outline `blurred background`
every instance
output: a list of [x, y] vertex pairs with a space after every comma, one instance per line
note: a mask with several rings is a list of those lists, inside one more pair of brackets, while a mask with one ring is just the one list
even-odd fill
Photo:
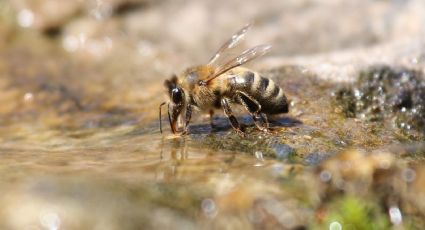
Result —
[[[337, 69], [325, 72], [332, 63], [325, 59], [315, 63], [315, 57], [321, 54], [331, 54], [335, 52], [361, 50], [356, 53], [340, 54], [333, 58], [343, 70], [356, 68], [356, 63], [379, 62], [399, 62], [403, 58], [408, 62], [421, 55], [420, 50], [423, 44], [417, 41], [424, 35], [425, 9], [424, 3], [419, 0], [400, 1], [396, 0], [363, 0], [357, 1], [329, 0], [323, 1], [307, 0], [269, 1], [265, 4], [259, 1], [196, 1], [102, 0], [91, 1], [71, 0], [65, 2], [54, 0], [39, 0], [33, 1], [18, 0], [0, 2], [1, 17], [0, 42], [3, 69], [2, 74], [14, 81], [37, 81], [42, 78], [53, 78], [66, 84], [65, 89], [77, 88], [79, 94], [86, 93], [97, 99], [119, 102], [125, 101], [126, 107], [139, 108], [141, 101], [148, 103], [163, 93], [157, 91], [163, 79], [192, 65], [205, 63], [213, 53], [229, 36], [248, 22], [254, 22], [255, 26], [243, 46], [248, 47], [258, 44], [268, 43], [273, 45], [272, 53], [268, 57], [277, 59], [266, 62], [273, 66], [285, 64], [299, 64], [299, 58], [308, 57], [302, 64], [315, 71], [321, 76], [335, 80], [348, 79], [347, 74]], [[374, 47], [394, 43], [399, 46], [378, 49], [375, 53], [364, 52]], [[40, 76], [30, 76], [35, 69], [50, 72]], [[89, 92], [79, 88], [79, 84], [90, 87]], [[113, 98], [103, 94], [106, 90]], [[19, 70], [23, 73], [8, 73]]]
[[[101, 0], [91, 1], [72, 0], [64, 2], [55, 0], [38, 0], [34, 1], [17, 0], [0, 2], [1, 18], [1, 35], [0, 46], [4, 55], [14, 49], [19, 49], [23, 60], [38, 52], [52, 61], [59, 61], [54, 56], [64, 59], [62, 65], [77, 65], [76, 68], [69, 67], [69, 72], [77, 68], [82, 73], [72, 73], [68, 78], [90, 81], [97, 86], [110, 91], [125, 89], [126, 94], [114, 93], [114, 97], [128, 96], [130, 100], [145, 100], [152, 94], [151, 89], [156, 87], [145, 87], [154, 80], [163, 79], [192, 65], [204, 63], [222, 43], [233, 33], [248, 22], [254, 22], [256, 26], [249, 34], [245, 47], [266, 43], [273, 45], [273, 51], [270, 56], [285, 57], [312, 55], [361, 48], [365, 48], [396, 41], [411, 41], [423, 35], [425, 18], [424, 3], [419, 0], [402, 1], [394, 0], [365, 0], [355, 1], [333, 0], [320, 1], [308, 0], [269, 1], [265, 4], [258, 1], [201, 1]], [[31, 63], [20, 63], [22, 67], [32, 65], [35, 60], [27, 60]], [[418, 49], [417, 44], [413, 44], [409, 49]]]
[[[305, 77], [304, 73], [332, 83], [353, 82], [360, 70], [375, 64], [407, 67], [417, 71], [425, 71], [425, 0], [244, 0], [29, 0], [0, 0], [0, 162], [0, 186], [4, 195], [0, 200], [0, 229], [58, 229], [63, 226], [73, 229], [138, 229], [143, 223], [149, 228], [237, 228], [303, 229], [330, 222], [323, 216], [320, 194], [297, 195], [310, 181], [318, 181], [315, 168], [289, 164], [290, 160], [263, 159], [262, 154], [234, 146], [217, 152], [217, 146], [228, 146], [222, 143], [207, 147], [203, 146], [206, 136], [191, 136], [186, 142], [166, 139], [158, 133], [157, 111], [159, 103], [166, 99], [163, 87], [164, 80], [190, 66], [205, 63], [223, 42], [246, 23], [253, 22], [254, 26], [241, 46], [246, 48], [265, 43], [274, 46], [269, 55], [248, 65], [263, 71], [287, 66], [296, 67], [295, 82]], [[309, 110], [308, 104], [325, 95], [330, 95], [330, 91], [315, 90], [308, 100], [297, 94], [320, 84], [291, 82], [285, 89], [295, 105], [290, 114], [306, 122], [299, 137], [297, 132], [277, 137], [279, 141], [295, 144], [298, 153], [314, 153], [312, 162], [320, 162], [333, 153], [349, 147], [344, 138], [360, 137], [349, 143], [371, 149], [398, 142], [401, 138], [370, 133], [376, 141], [371, 144], [362, 134], [369, 129], [368, 125], [357, 130], [357, 121], [351, 121], [350, 126], [339, 126], [355, 133], [349, 136], [344, 129], [339, 140], [338, 132], [313, 135], [317, 130], [328, 128], [324, 118], [328, 113]], [[397, 225], [400, 209], [397, 205], [381, 209], [363, 204], [358, 198], [349, 197], [330, 206], [353, 208], [360, 219], [375, 222], [383, 229]], [[350, 156], [369, 166], [366, 175], [372, 177], [376, 159], [363, 158], [360, 152], [350, 152]], [[405, 164], [399, 166], [393, 156], [384, 155], [392, 171], [407, 173]], [[300, 172], [301, 179], [290, 183], [287, 172]], [[317, 138], [322, 140], [309, 145], [298, 141]], [[293, 148], [279, 146], [277, 152], [290, 153]], [[265, 170], [255, 171], [252, 165], [263, 164]], [[361, 214], [366, 210], [373, 214], [371, 220]], [[282, 180], [295, 188], [282, 189]], [[411, 192], [404, 198], [414, 200]], [[313, 116], [310, 124], [305, 114]], [[387, 181], [394, 181], [392, 176], [386, 175]], [[388, 217], [388, 210], [392, 210], [393, 216]], [[371, 225], [358, 225], [368, 229]], [[340, 119], [330, 125], [340, 124]], [[224, 212], [217, 211], [220, 206]]]

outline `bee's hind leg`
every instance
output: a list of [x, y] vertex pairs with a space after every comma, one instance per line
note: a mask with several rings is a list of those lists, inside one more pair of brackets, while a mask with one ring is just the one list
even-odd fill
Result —
[[264, 132], [268, 132], [269, 130], [269, 123], [266, 115], [265, 114], [260, 112], [261, 110], [261, 105], [253, 98], [249, 96], [245, 93], [240, 91], [235, 92], [237, 93], [240, 103], [244, 106], [251, 115], [254, 121], [254, 123], [258, 129]]
[[251, 114], [254, 121], [254, 123], [258, 129], [264, 132], [268, 133], [270, 131], [269, 128], [269, 123], [267, 117], [264, 113], [260, 113], [256, 114]]
[[268, 132], [269, 130], [269, 123], [266, 114], [262, 113], [257, 113], [259, 114], [252, 114], [252, 115], [254, 122], [258, 129], [262, 130], [260, 131]]
[[220, 102], [225, 114], [228, 118], [234, 130], [239, 134], [243, 136], [244, 134], [239, 123], [236, 118], [233, 114], [231, 108], [229, 104], [229, 100], [226, 98], [222, 98]]

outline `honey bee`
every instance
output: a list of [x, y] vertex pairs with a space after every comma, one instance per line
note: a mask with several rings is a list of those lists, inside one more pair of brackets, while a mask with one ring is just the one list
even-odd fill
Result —
[[[167, 89], [170, 100], [168, 104], [168, 117], [172, 132], [185, 134], [190, 121], [193, 109], [196, 108], [202, 111], [209, 111], [212, 126], [212, 117], [215, 109], [223, 109], [225, 114], [228, 118], [233, 129], [240, 134], [244, 133], [238, 121], [232, 112], [231, 104], [241, 104], [251, 115], [257, 128], [262, 131], [269, 131], [269, 124], [266, 115], [284, 113], [288, 113], [288, 101], [282, 89], [270, 79], [263, 77], [258, 73], [249, 69], [240, 66], [267, 53], [271, 47], [270, 45], [260, 45], [246, 50], [235, 57], [229, 58], [231, 52], [244, 38], [247, 32], [251, 27], [250, 23], [238, 31], [226, 42], [222, 45], [206, 65], [201, 65], [189, 68], [179, 75], [173, 75], [171, 79], [165, 81], [164, 84]], [[162, 134], [161, 112], [161, 107], [167, 103], [163, 102], [159, 108], [160, 130]]]

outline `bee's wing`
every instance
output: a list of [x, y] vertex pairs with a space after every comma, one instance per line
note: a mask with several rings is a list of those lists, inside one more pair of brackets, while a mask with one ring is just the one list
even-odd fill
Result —
[[242, 28], [237, 32], [227, 41], [223, 44], [210, 60], [209, 59], [208, 65], [214, 67], [214, 66], [218, 66], [220, 62], [224, 62], [222, 61], [227, 57], [230, 50], [237, 46], [244, 38], [248, 30], [252, 27], [252, 26], [251, 22]]
[[238, 56], [232, 59], [223, 65], [218, 66], [214, 71], [214, 73], [205, 80], [203, 81], [206, 83], [214, 79], [229, 70], [244, 64], [258, 57], [262, 56], [267, 53], [270, 49], [272, 45], [259, 45], [244, 51]]

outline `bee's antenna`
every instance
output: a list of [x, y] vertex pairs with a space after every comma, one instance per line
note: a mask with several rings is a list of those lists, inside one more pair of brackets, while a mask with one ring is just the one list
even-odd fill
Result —
[[162, 110], [162, 106], [166, 104], [166, 102], [164, 102], [160, 104], [159, 109], [159, 117], [160, 131], [162, 134], [162, 118], [161, 120], [162, 116], [161, 112]]

